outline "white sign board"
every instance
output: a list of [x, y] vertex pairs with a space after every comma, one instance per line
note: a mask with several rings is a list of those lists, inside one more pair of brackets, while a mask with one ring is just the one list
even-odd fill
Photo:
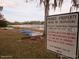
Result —
[[71, 14], [66, 14], [58, 15], [48, 16], [47, 19], [47, 49], [48, 49], [57, 53], [70, 57], [75, 58], [77, 53], [77, 49], [78, 45], [77, 46], [78, 40], [77, 42], [78, 38], [77, 36], [78, 34], [78, 13], [69, 13]]

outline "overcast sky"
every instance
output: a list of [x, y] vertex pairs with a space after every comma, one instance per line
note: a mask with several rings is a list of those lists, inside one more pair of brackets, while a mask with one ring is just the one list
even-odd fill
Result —
[[44, 11], [37, 3], [36, 5], [36, 1], [32, 2], [26, 3], [26, 0], [3, 0], [4, 4], [4, 8], [2, 12], [4, 15], [4, 16], [7, 20], [12, 22], [17, 21], [21, 22], [26, 21], [34, 21], [32, 20], [37, 21], [39, 20], [40, 21], [44, 21]]
[[[33, 2], [26, 3], [26, 0], [2, 0], [4, 4], [3, 5], [4, 7], [2, 12], [4, 16], [8, 21], [12, 22], [17, 21], [21, 22], [26, 21], [44, 21], [44, 8], [39, 6], [40, 5], [35, 3], [38, 3], [39, 0], [37, 0]], [[53, 9], [50, 10], [49, 15], [55, 14], [68, 13], [71, 5], [71, 0], [64, 0], [63, 7], [62, 5], [61, 11], [61, 13], [59, 8], [56, 8], [55, 12]]]

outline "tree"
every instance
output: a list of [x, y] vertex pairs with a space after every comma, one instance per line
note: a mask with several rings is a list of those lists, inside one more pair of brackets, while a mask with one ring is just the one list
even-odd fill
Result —
[[7, 27], [7, 21], [1, 20], [0, 21], [0, 27]]
[[[57, 7], [61, 8], [64, 0], [52, 0], [54, 3], [49, 4], [51, 3], [49, 3], [51, 0], [40, 0], [40, 4], [42, 4], [43, 2], [45, 9], [45, 16], [48, 16], [49, 11], [49, 7], [51, 4], [55, 11], [56, 7]], [[79, 3], [76, 2], [79, 0], [71, 0], [72, 6], [70, 8], [71, 11], [73, 7], [76, 8], [76, 11], [79, 7]], [[26, 2], [33, 1], [35, 0], [26, 0]]]
[[76, 12], [79, 7], [79, 3], [77, 1], [79, 0], [72, 0], [71, 2], [73, 3], [71, 7], [70, 8], [70, 13], [72, 10], [72, 8], [76, 8]]
[[[51, 0], [55, 3], [49, 4], [50, 0], [40, 0], [40, 4], [42, 4], [43, 2], [45, 9], [45, 20], [48, 18], [46, 18], [49, 14], [49, 7], [51, 4], [55, 11], [56, 7], [59, 7], [60, 9], [60, 11], [64, 0]], [[79, 4], [77, 4], [77, 0], [71, 0], [72, 4], [72, 6], [70, 8], [70, 12], [71, 12], [73, 7], [77, 8], [76, 9], [76, 11], [79, 6]], [[35, 0], [26, 0], [26, 2], [33, 1]], [[46, 33], [44, 29], [44, 35]], [[45, 28], [46, 28], [46, 27], [45, 26]]]
[[3, 9], [2, 5], [1, 7], [0, 5], [0, 11], [4, 10]]
[[7, 22], [4, 18], [2, 14], [0, 14], [0, 27], [7, 27]]

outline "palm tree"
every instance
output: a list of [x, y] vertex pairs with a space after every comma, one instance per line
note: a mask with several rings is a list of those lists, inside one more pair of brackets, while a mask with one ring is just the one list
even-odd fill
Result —
[[[51, 4], [55, 11], [56, 7], [57, 7], [61, 8], [64, 0], [52, 0], [54, 3], [50, 4], [49, 3], [51, 0], [40, 0], [40, 4], [42, 4], [43, 2], [45, 9], [45, 16], [48, 16], [49, 12], [49, 7]], [[70, 11], [74, 6], [76, 9], [76, 11], [78, 7], [79, 9], [79, 3], [76, 2], [79, 0], [71, 0], [72, 4], [71, 8], [70, 6]], [[35, 0], [26, 0], [26, 2], [33, 1]]]
[[70, 11], [71, 13], [73, 7], [74, 8], [76, 9], [76, 12], [79, 7], [79, 3], [77, 1], [79, 0], [72, 0], [71, 2], [73, 3], [71, 7], [70, 6]]
[[[40, 0], [40, 4], [42, 4], [43, 2], [45, 9], [44, 8], [45, 12], [45, 20], [48, 18], [46, 18], [49, 14], [49, 7], [51, 4], [55, 11], [56, 7], [59, 7], [61, 10], [62, 5], [64, 0], [51, 0], [55, 3], [50, 4], [50, 2], [49, 4], [50, 0]], [[76, 9], [76, 11], [79, 6], [79, 4], [77, 4], [77, 0], [71, 0], [72, 4], [72, 6], [70, 8], [70, 12], [71, 12], [73, 7], [77, 8]], [[32, 1], [34, 0], [26, 0], [26, 2]], [[44, 31], [44, 35], [46, 33], [45, 29]], [[45, 28], [46, 28], [46, 27], [45, 26]]]

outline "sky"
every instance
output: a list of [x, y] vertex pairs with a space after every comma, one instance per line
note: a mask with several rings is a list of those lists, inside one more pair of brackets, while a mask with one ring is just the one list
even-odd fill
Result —
[[[39, 6], [39, 2], [38, 4], [39, 0], [34, 0], [34, 2], [32, 2], [26, 3], [26, 0], [2, 0], [3, 5], [4, 7], [2, 13], [6, 19], [7, 20], [11, 22], [15, 22], [16, 21], [20, 22], [29, 21], [44, 21], [44, 7]], [[58, 14], [65, 13], [69, 13], [69, 11], [71, 4], [71, 0], [64, 0], [61, 10], [57, 7], [55, 11], [52, 9], [50, 9], [49, 14], [50, 15]], [[52, 1], [54, 0], [50, 0]], [[50, 3], [52, 3], [51, 1]]]
[[4, 4], [3, 6], [4, 6], [2, 13], [6, 19], [7, 20], [11, 22], [15, 22], [16, 21], [20, 22], [29, 21], [44, 21], [44, 10], [37, 4], [36, 3], [36, 2], [39, 3], [36, 1], [32, 2], [26, 3], [26, 0], [3, 0]]

